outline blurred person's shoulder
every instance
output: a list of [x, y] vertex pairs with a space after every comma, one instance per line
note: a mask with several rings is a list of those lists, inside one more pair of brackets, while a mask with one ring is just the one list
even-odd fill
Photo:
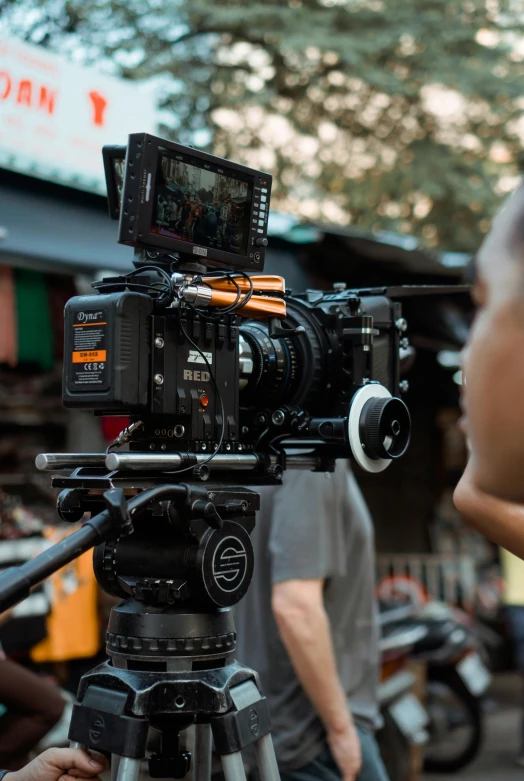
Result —
[[325, 496], [333, 499], [337, 496], [347, 495], [350, 490], [351, 483], [354, 479], [348, 460], [338, 459], [333, 472], [314, 472], [306, 470], [285, 470], [281, 485], [261, 486], [252, 486], [261, 495], [261, 505], [266, 509], [273, 507], [275, 501], [280, 505], [289, 496], [299, 496], [306, 500], [308, 496], [313, 497]]
[[305, 470], [288, 470], [284, 473], [283, 482], [283, 487], [291, 490], [295, 488], [307, 491], [324, 492], [330, 492], [341, 490], [346, 490], [348, 482], [352, 476], [351, 468], [347, 459], [337, 459], [334, 472], [316, 472]]
[[334, 477], [334, 473], [328, 472], [315, 472], [307, 470], [288, 470], [284, 473], [283, 480], [283, 486], [288, 489], [295, 486], [309, 486], [313, 487], [317, 490], [322, 486], [332, 484]]

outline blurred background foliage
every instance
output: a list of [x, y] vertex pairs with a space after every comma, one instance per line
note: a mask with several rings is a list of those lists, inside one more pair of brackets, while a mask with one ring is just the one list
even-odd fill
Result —
[[[517, 0], [203, 0], [0, 0], [0, 30], [71, 57], [76, 63], [97, 64], [106, 72], [148, 82], [159, 93], [163, 134], [270, 171], [276, 179], [272, 207], [319, 221], [398, 231], [419, 236], [426, 245], [452, 250], [475, 251], [502, 196], [517, 184], [524, 129], [524, 4]], [[108, 143], [122, 143], [124, 139], [107, 139]]]

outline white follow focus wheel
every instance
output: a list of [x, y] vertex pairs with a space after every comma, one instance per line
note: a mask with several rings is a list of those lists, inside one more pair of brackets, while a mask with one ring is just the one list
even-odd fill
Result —
[[357, 391], [354, 396], [351, 405], [348, 418], [348, 437], [351, 450], [354, 457], [358, 464], [366, 471], [372, 473], [377, 473], [383, 471], [391, 464], [392, 460], [383, 458], [375, 459], [370, 458], [365, 452], [362, 445], [360, 431], [360, 420], [362, 411], [366, 403], [373, 398], [392, 398], [391, 394], [385, 387], [378, 383], [371, 383], [364, 386]]

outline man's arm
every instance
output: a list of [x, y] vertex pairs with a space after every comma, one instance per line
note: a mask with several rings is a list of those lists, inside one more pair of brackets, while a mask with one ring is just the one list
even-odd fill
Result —
[[281, 637], [299, 681], [323, 724], [326, 731], [329, 746], [339, 768], [344, 781], [355, 781], [361, 765], [361, 753], [359, 741], [348, 706], [347, 699], [339, 679], [333, 650], [330, 623], [323, 604], [323, 579], [291, 580], [274, 584], [272, 590], [272, 607]]
[[456, 488], [454, 494], [454, 502], [456, 507], [463, 516], [467, 523], [483, 535], [520, 558], [524, 560], [524, 506], [504, 501], [489, 495], [478, 489], [473, 481], [470, 467], [468, 465]]

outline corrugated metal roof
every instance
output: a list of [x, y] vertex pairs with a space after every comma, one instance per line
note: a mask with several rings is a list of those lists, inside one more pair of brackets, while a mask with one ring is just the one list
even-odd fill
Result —
[[[3, 230], [3, 235], [0, 239], [0, 256], [8, 262], [35, 265], [51, 270], [62, 271], [94, 271], [106, 269], [127, 270], [132, 268], [133, 249], [116, 244], [117, 224], [109, 218], [104, 208], [96, 209], [89, 203], [83, 203], [77, 198], [67, 200], [68, 191], [64, 188], [65, 197], [60, 198], [54, 194], [46, 194], [39, 188], [32, 190], [12, 187], [1, 183], [0, 188], [0, 226]], [[98, 201], [103, 204], [104, 198]]]
[[[99, 272], [103, 270], [126, 271], [132, 268], [133, 249], [117, 244], [117, 225], [107, 215], [105, 199], [16, 175], [0, 170], [0, 261], [37, 266], [58, 271]], [[415, 237], [385, 231], [374, 233], [354, 227], [306, 223], [289, 214], [270, 212], [268, 234], [271, 244], [268, 254], [268, 265], [273, 265], [271, 255], [283, 249], [290, 254], [304, 251], [313, 259], [326, 248], [326, 255], [331, 255], [334, 246], [337, 255], [355, 261], [374, 262], [386, 269], [396, 267], [396, 271], [420, 274], [458, 276], [470, 260], [468, 255], [461, 253], [437, 253], [426, 250]]]

